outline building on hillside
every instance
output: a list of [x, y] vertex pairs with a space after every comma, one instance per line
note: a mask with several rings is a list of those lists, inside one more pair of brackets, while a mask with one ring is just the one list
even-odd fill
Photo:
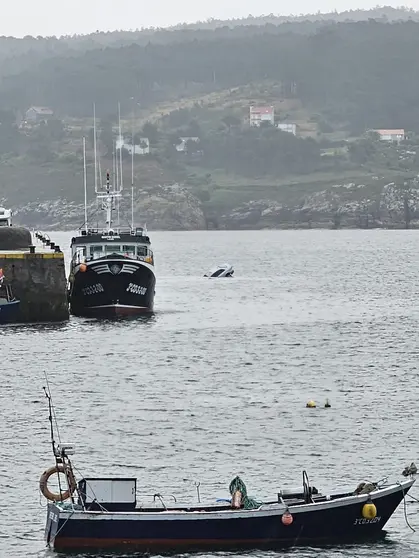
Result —
[[116, 141], [116, 150], [125, 149], [131, 156], [134, 148], [134, 155], [145, 155], [150, 154], [150, 145], [149, 138], [140, 138], [139, 144], [132, 145], [131, 143], [127, 143], [123, 137], [118, 137]]
[[377, 133], [381, 141], [398, 142], [405, 140], [405, 129], [377, 129], [372, 131]]
[[181, 137], [179, 138], [180, 142], [179, 144], [175, 145], [176, 150], [179, 152], [187, 153], [188, 149], [188, 142], [193, 142], [197, 144], [201, 143], [200, 142], [200, 138], [198, 137]]
[[47, 107], [31, 107], [26, 111], [25, 115], [25, 119], [28, 124], [32, 124], [37, 123], [44, 122], [54, 117], [54, 111]]
[[286, 123], [282, 122], [277, 124], [278, 129], [284, 132], [290, 133], [294, 135], [295, 137], [297, 134], [297, 125], [293, 123]]
[[251, 127], [259, 127], [261, 124], [266, 122], [274, 126], [275, 122], [275, 112], [273, 106], [250, 106], [249, 122]]

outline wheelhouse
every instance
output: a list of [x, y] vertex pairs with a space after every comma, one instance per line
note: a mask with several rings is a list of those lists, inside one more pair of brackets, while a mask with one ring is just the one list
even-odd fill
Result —
[[153, 253], [150, 247], [150, 241], [148, 236], [144, 235], [144, 230], [139, 228], [134, 231], [129, 231], [124, 233], [114, 232], [103, 234], [99, 234], [97, 230], [82, 231], [81, 236], [73, 238], [71, 245], [73, 266], [84, 263], [103, 258], [118, 256], [143, 261], [147, 263], [154, 264], [154, 260]]

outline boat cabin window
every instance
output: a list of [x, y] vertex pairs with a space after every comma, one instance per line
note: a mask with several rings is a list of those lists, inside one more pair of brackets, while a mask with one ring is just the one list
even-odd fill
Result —
[[122, 247], [122, 251], [124, 255], [131, 257], [134, 257], [135, 255], [135, 245], [123, 245]]
[[86, 247], [84, 246], [79, 246], [81, 247], [77, 247], [73, 257], [76, 264], [78, 264], [82, 263], [86, 261]]
[[105, 250], [106, 254], [119, 253], [121, 250], [121, 246], [112, 244], [113, 245], [105, 245]]
[[137, 256], [142, 257], [146, 257], [147, 255], [147, 246], [137, 246]]
[[102, 253], [103, 247], [100, 245], [92, 245], [94, 246], [90, 246], [90, 256], [93, 260], [94, 259], [102, 257]]

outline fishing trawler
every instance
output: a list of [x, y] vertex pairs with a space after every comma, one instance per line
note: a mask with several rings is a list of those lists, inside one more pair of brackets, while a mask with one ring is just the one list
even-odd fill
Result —
[[[114, 171], [112, 184], [110, 171], [106, 171], [106, 183], [98, 186], [96, 146], [96, 124], [94, 123], [95, 179], [95, 191], [97, 199], [106, 214], [106, 222], [103, 228], [90, 228], [87, 223], [87, 197], [85, 139], [83, 143], [84, 163], [85, 214], [84, 228], [71, 241], [71, 256], [68, 295], [71, 315], [94, 318], [111, 318], [153, 313], [156, 278], [154, 268], [154, 257], [151, 247], [151, 243], [145, 227], [135, 227], [133, 216], [133, 177], [132, 181], [131, 210], [131, 226], [124, 229], [119, 226], [119, 202], [122, 195], [122, 157], [120, 148], [120, 160], [114, 159]], [[114, 227], [113, 213], [118, 210], [118, 221]]]

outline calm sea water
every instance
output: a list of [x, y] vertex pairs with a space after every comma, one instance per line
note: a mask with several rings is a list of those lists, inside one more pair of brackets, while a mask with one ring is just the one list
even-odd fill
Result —
[[[38, 494], [38, 477], [53, 462], [49, 444], [48, 413], [42, 390], [47, 370], [56, 405], [62, 440], [76, 444], [75, 466], [85, 476], [117, 475], [138, 476], [139, 501], [151, 504], [153, 493], [161, 492], [169, 503], [171, 493], [181, 502], [196, 501], [195, 482], [200, 482], [201, 498], [208, 503], [227, 495], [230, 480], [239, 473], [247, 484], [249, 494], [258, 498], [271, 497], [282, 487], [301, 486], [301, 469], [307, 469], [313, 485], [326, 492], [340, 486], [353, 490], [361, 480], [398, 479], [405, 465], [419, 458], [418, 399], [419, 235], [417, 231], [264, 231], [256, 232], [151, 232], [157, 267], [156, 314], [152, 319], [112, 323], [75, 319], [63, 325], [12, 327], [0, 329], [1, 376], [0, 465], [0, 558], [52, 557], [43, 542], [46, 501]], [[385, 543], [323, 549], [295, 549], [285, 552], [251, 552], [255, 558], [287, 555], [299, 557], [383, 557], [406, 558], [419, 555], [419, 504], [407, 503], [408, 522], [418, 531], [413, 533], [405, 523], [402, 505], [387, 527], [389, 532]], [[236, 278], [212, 281], [201, 277], [212, 264], [227, 261], [235, 264]], [[67, 249], [71, 235], [57, 232], [50, 237]], [[304, 408], [311, 397], [319, 403], [317, 410]], [[327, 397], [332, 408], [322, 408]], [[419, 498], [416, 485], [411, 493]]]

